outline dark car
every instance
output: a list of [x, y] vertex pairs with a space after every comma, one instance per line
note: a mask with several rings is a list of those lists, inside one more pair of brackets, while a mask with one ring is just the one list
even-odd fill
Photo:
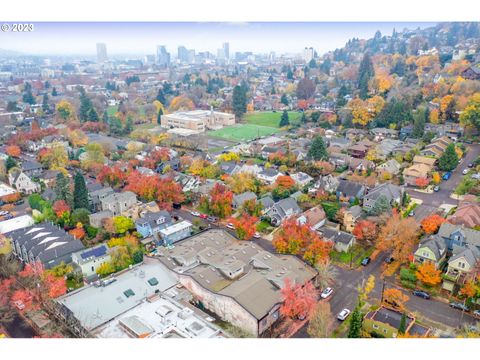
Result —
[[452, 302], [448, 305], [451, 307], [455, 309], [461, 310], [467, 312], [471, 311], [470, 310], [469, 307], [463, 304], [463, 303], [456, 302]]
[[25, 201], [23, 200], [19, 200], [15, 202], [14, 205], [20, 205], [24, 204]]
[[451, 172], [447, 172], [443, 175], [442, 179], [444, 180], [448, 180], [451, 176]]
[[413, 291], [413, 295], [420, 297], [424, 299], [430, 299], [430, 295], [426, 292], [418, 290], [414, 290], [416, 291]]
[[469, 163], [468, 166], [468, 168], [473, 168], [474, 164], [473, 163]]
[[213, 216], [209, 216], [207, 219], [207, 221], [212, 222], [216, 222], [218, 219], [217, 218]]
[[178, 209], [176, 210], [181, 209], [181, 204], [179, 203], [173, 203], [172, 207], [174, 208], [172, 209]]
[[395, 259], [392, 257], [390, 256], [386, 258], [385, 261], [386, 263], [391, 264]]
[[371, 262], [371, 258], [370, 257], [366, 257], [362, 260], [361, 264], [362, 266], [366, 266]]

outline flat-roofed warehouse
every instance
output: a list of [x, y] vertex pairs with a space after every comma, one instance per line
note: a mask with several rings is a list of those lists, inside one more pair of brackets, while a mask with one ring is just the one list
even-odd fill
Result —
[[187, 129], [198, 133], [203, 132], [209, 129], [215, 130], [223, 127], [224, 126], [230, 126], [235, 124], [235, 115], [229, 113], [219, 112], [211, 110], [195, 110], [191, 111], [181, 111], [170, 114], [161, 115], [161, 126], [165, 128], [174, 128]]
[[251, 242], [238, 240], [227, 232], [220, 229], [211, 229], [176, 243], [174, 248], [159, 248], [157, 258], [176, 275], [180, 283], [188, 289], [202, 306], [218, 315], [222, 319], [235, 325], [256, 336], [262, 335], [279, 317], [279, 310], [281, 303], [281, 290], [287, 278], [296, 283], [304, 283], [314, 279], [318, 273], [293, 255], [277, 255], [268, 252]]

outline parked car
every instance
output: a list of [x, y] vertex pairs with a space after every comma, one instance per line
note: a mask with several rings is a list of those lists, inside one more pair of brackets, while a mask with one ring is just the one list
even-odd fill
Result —
[[447, 172], [443, 175], [442, 179], [444, 180], [448, 180], [451, 176], [451, 172]]
[[371, 261], [371, 258], [370, 257], [366, 257], [361, 261], [361, 265], [363, 266], [367, 266]]
[[0, 216], [5, 216], [5, 215], [9, 214], [9, 211], [0, 211]]
[[350, 315], [351, 311], [348, 309], [347, 308], [343, 309], [337, 316], [337, 319], [341, 321], [343, 321]]
[[467, 175], [469, 173], [469, 169], [464, 169], [462, 172], [463, 175]]
[[204, 214], [203, 215], [202, 213], [198, 216], [203, 219], [207, 219], [208, 217], [208, 215]]
[[19, 200], [15, 202], [14, 205], [18, 205], [16, 206], [24, 204], [24, 200]]
[[196, 211], [192, 211], [189, 213], [193, 216], [198, 217], [200, 216], [200, 213]]
[[468, 166], [468, 168], [473, 168], [474, 164], [473, 163], [469, 163]]
[[467, 312], [471, 311], [470, 310], [469, 307], [463, 304], [464, 303], [454, 302], [450, 302], [449, 306], [455, 309], [461, 310]]
[[327, 287], [326, 290], [325, 288], [321, 294], [321, 298], [324, 299], [325, 299], [331, 296], [333, 292], [333, 288]]
[[233, 230], [235, 229], [235, 226], [231, 223], [227, 223], [226, 227]]
[[207, 216], [207, 221], [211, 222], [215, 222], [219, 219], [217, 217], [213, 216], [209, 216], [208, 218]]
[[414, 290], [416, 291], [413, 291], [413, 295], [420, 297], [424, 299], [430, 299], [430, 295], [426, 292], [418, 290]]
[[409, 212], [408, 216], [411, 217], [415, 216], [415, 212], [413, 210]]
[[6, 214], [8, 215], [3, 216], [3, 220], [8, 220], [13, 218], [15, 217], [11, 214]]
[[478, 318], [480, 318], [480, 310], [475, 310], [473, 313], [474, 316]]
[[439, 185], [435, 186], [433, 190], [435, 191], [433, 192], [437, 192], [440, 191], [440, 187], [438, 186]]
[[385, 261], [385, 262], [389, 264], [393, 262], [395, 259], [391, 256], [390, 256], [386, 258]]
[[253, 235], [254, 238], [259, 239], [261, 236], [262, 235], [258, 232], [254, 232], [256, 233]]

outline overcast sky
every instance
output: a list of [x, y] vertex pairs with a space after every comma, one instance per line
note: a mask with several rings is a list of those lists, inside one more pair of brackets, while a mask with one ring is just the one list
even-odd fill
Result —
[[123, 54], [142, 55], [154, 53], [157, 45], [166, 45], [169, 52], [176, 56], [178, 46], [182, 45], [200, 51], [216, 52], [223, 42], [230, 42], [230, 54], [238, 51], [252, 51], [256, 53], [267, 53], [271, 51], [278, 53], [300, 53], [305, 46], [312, 46], [320, 54], [343, 46], [351, 37], [371, 38], [378, 29], [384, 34], [391, 34], [394, 27], [398, 31], [406, 28], [413, 29], [419, 27], [423, 28], [434, 25], [434, 23], [409, 23], [405, 22], [387, 23], [338, 23], [199, 23], [162, 23], [35, 23], [35, 31], [31, 33], [0, 32], [0, 48], [34, 54], [68, 55], [73, 54], [94, 55], [96, 51], [96, 42], [106, 43], [108, 55]]

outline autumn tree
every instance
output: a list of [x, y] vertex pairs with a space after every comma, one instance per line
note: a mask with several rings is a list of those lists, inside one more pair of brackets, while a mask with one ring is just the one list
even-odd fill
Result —
[[217, 182], [210, 192], [210, 200], [208, 204], [208, 208], [213, 215], [223, 218], [230, 216], [232, 214], [232, 210], [233, 193], [224, 185]]
[[67, 202], [64, 200], [57, 200], [53, 205], [53, 210], [57, 216], [58, 217], [62, 217], [65, 213], [69, 213], [71, 209]]
[[356, 238], [356, 239], [360, 241], [364, 241], [369, 243], [374, 241], [376, 239], [378, 230], [376, 224], [368, 220], [360, 220], [355, 226], [352, 232], [352, 233]]
[[428, 234], [433, 234], [437, 232], [442, 223], [446, 222], [446, 219], [437, 214], [432, 214], [432, 215], [425, 217], [421, 222], [421, 226], [424, 232]]
[[469, 125], [475, 127], [476, 129], [480, 129], [480, 92], [477, 92], [470, 98], [464, 110], [460, 116], [460, 120], [461, 124], [465, 125]]
[[285, 278], [284, 285], [281, 290], [282, 304], [280, 308], [280, 314], [291, 319], [303, 318], [308, 317], [316, 303], [317, 295], [316, 291], [311, 282], [308, 282], [302, 285], [293, 283], [289, 278]]
[[125, 185], [126, 180], [128, 176], [128, 173], [122, 170], [119, 165], [114, 165], [113, 167], [103, 166], [99, 173], [97, 175], [97, 181], [103, 184], [107, 184], [112, 187], [116, 188]]
[[75, 115], [75, 110], [72, 104], [66, 100], [61, 100], [56, 106], [56, 112], [58, 117], [62, 122], [66, 122], [70, 120], [74, 120], [76, 116]]
[[418, 266], [416, 274], [417, 278], [423, 283], [428, 286], [435, 286], [441, 282], [441, 270], [436, 270], [434, 263], [428, 261], [423, 263]]
[[299, 99], [309, 99], [314, 95], [316, 86], [315, 87], [315, 83], [310, 79], [305, 77], [298, 82], [296, 90], [296, 94]]
[[383, 291], [383, 301], [387, 304], [393, 306], [398, 309], [400, 310], [404, 310], [405, 308], [405, 304], [409, 299], [409, 297], [402, 292], [402, 291], [395, 288], [390, 288]]
[[6, 147], [6, 151], [7, 155], [11, 156], [12, 157], [18, 158], [21, 154], [21, 149], [19, 146], [15, 145], [10, 145]]
[[252, 216], [246, 213], [242, 213], [239, 217], [235, 218], [233, 217], [228, 220], [233, 224], [235, 228], [235, 232], [237, 237], [242, 240], [248, 240], [252, 238], [256, 231], [256, 222], [258, 221], [258, 217]]
[[376, 244], [376, 248], [381, 251], [391, 251], [393, 258], [400, 263], [406, 263], [413, 252], [418, 242], [418, 225], [413, 217], [402, 218], [397, 212], [393, 212], [391, 217], [389, 217], [385, 224], [381, 229], [377, 238]]
[[419, 177], [415, 179], [415, 185], [420, 188], [425, 188], [429, 183], [429, 182], [428, 178], [423, 177]]
[[236, 194], [240, 194], [249, 191], [256, 192], [258, 185], [259, 185], [254, 175], [250, 173], [246, 172], [240, 172], [228, 177], [225, 182], [232, 191]]
[[307, 330], [308, 335], [313, 338], [329, 338], [333, 327], [333, 321], [329, 302], [318, 302], [311, 313], [310, 312], [309, 322]]

